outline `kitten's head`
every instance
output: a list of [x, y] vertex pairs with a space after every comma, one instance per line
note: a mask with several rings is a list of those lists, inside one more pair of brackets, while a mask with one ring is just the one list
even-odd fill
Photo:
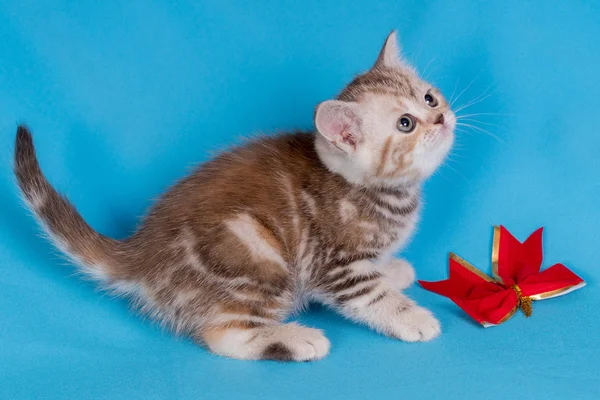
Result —
[[420, 78], [414, 70], [401, 58], [395, 35], [393, 31], [386, 40], [375, 64], [370, 70], [354, 79], [341, 93], [336, 100], [328, 100], [318, 105], [315, 114], [315, 124], [318, 131], [316, 146], [321, 158], [329, 169], [344, 176], [349, 181], [357, 184], [393, 186], [422, 180], [430, 176], [441, 163], [452, 146], [456, 119], [445, 99], [437, 89]]

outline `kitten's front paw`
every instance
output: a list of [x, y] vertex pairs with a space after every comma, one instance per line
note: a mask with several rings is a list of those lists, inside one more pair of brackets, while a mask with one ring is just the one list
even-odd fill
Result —
[[416, 275], [415, 271], [411, 264], [405, 260], [401, 259], [394, 259], [383, 267], [383, 272], [390, 280], [395, 288], [399, 290], [405, 289], [412, 285], [415, 281]]
[[439, 322], [428, 309], [417, 306], [413, 306], [399, 313], [394, 322], [394, 336], [404, 341], [410, 342], [423, 341], [428, 341], [438, 336], [441, 332], [441, 326]]

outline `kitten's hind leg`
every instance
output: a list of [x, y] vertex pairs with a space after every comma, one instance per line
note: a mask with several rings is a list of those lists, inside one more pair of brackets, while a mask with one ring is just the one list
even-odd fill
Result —
[[410, 299], [396, 290], [389, 279], [375, 269], [375, 265], [370, 260], [361, 260], [332, 269], [319, 279], [317, 290], [317, 295], [323, 303], [331, 306], [345, 316], [353, 320], [364, 323], [375, 330], [408, 342], [431, 340], [440, 334], [440, 324], [430, 311], [418, 306]]
[[202, 339], [211, 351], [220, 355], [233, 358], [255, 360], [264, 359], [282, 361], [305, 361], [321, 359], [329, 352], [330, 343], [320, 330], [305, 327], [294, 323], [261, 325], [232, 323], [225, 327], [209, 328], [202, 333]]

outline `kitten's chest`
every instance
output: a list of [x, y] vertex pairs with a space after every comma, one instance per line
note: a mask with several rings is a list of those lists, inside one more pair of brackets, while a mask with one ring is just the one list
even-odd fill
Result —
[[415, 229], [418, 220], [419, 212], [418, 205], [414, 210], [397, 216], [393, 219], [387, 217], [381, 218], [382, 217], [375, 218], [374, 226], [372, 230], [368, 230], [358, 239], [362, 241], [364, 246], [369, 246], [381, 256], [388, 253], [392, 253], [400, 249], [408, 240]]
[[377, 259], [389, 257], [403, 246], [411, 236], [418, 221], [420, 205], [420, 192], [416, 189], [412, 190], [387, 191], [383, 192], [356, 193], [352, 196], [340, 200], [340, 207], [339, 225], [340, 239], [349, 244], [354, 249], [367, 253], [372, 253]]
[[385, 263], [391, 259], [395, 253], [403, 248], [411, 238], [416, 228], [419, 217], [419, 209], [417, 206], [417, 209], [408, 215], [404, 216], [402, 223], [388, 228], [383, 228], [383, 231], [387, 233], [388, 240], [382, 243], [378, 250], [378, 256], [376, 260], [381, 263]]

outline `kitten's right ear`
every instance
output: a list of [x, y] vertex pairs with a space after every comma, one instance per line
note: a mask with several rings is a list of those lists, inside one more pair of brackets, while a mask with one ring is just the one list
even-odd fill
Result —
[[347, 102], [336, 100], [328, 100], [318, 105], [315, 114], [315, 124], [319, 133], [328, 140], [331, 144], [347, 153], [353, 153], [359, 143], [363, 140], [357, 106], [355, 102]]

